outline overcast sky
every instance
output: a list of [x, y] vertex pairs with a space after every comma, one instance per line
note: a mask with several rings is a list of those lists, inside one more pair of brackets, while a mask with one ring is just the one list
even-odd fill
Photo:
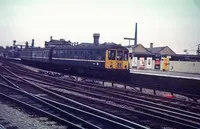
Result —
[[183, 53], [184, 48], [193, 50], [197, 48], [196, 45], [200, 43], [200, 0], [0, 0], [0, 45], [4, 46], [11, 45], [13, 40], [22, 43], [26, 41], [31, 41], [34, 37], [36, 46], [44, 46], [44, 41], [48, 41], [51, 35], [56, 39], [62, 38], [76, 42], [93, 42], [92, 34], [96, 32], [100, 33], [100, 42], [113, 42], [120, 43], [123, 45], [128, 45], [128, 41], [123, 40], [124, 37], [134, 37], [134, 31], [135, 23], [138, 22], [138, 42], [146, 47], [149, 47], [149, 43], [153, 42], [155, 47], [158, 46], [168, 46], [178, 53]]

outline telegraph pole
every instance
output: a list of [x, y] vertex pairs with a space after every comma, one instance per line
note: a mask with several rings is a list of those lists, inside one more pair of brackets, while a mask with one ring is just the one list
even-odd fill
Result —
[[137, 45], [137, 22], [135, 25], [135, 36], [134, 45]]
[[197, 55], [200, 55], [200, 44], [198, 44], [197, 53]]
[[129, 47], [130, 45], [130, 41], [132, 40], [136, 40], [133, 38], [124, 38], [124, 40], [129, 40]]
[[130, 45], [130, 41], [133, 40], [134, 40], [134, 45], [137, 45], [137, 22], [135, 25], [135, 38], [124, 38], [124, 40], [129, 40], [129, 47]]

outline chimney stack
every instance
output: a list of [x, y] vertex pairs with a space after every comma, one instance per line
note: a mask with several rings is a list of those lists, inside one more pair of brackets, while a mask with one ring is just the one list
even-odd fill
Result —
[[32, 49], [34, 46], [34, 39], [32, 39]]
[[13, 40], [13, 46], [14, 48], [16, 44], [16, 40]]
[[53, 37], [54, 36], [50, 36], [50, 41], [52, 41]]
[[135, 25], [135, 36], [134, 45], [137, 45], [137, 22]]
[[26, 42], [25, 45], [26, 43], [25, 48], [28, 48], [28, 42], [26, 40]]
[[100, 34], [98, 33], [94, 33], [93, 36], [94, 40], [94, 44], [97, 45], [99, 45], [99, 40]]
[[150, 48], [153, 48], [153, 43], [150, 43]]

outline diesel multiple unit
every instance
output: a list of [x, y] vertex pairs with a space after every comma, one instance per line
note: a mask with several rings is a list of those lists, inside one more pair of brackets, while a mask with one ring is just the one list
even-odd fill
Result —
[[115, 76], [122, 76], [129, 73], [128, 58], [128, 50], [124, 47], [120, 45], [112, 43], [108, 43], [100, 44], [98, 43], [98, 39], [95, 38], [96, 35], [94, 35], [94, 44], [89, 43], [85, 43], [73, 45], [74, 44], [68, 44], [67, 46], [59, 47], [54, 46], [43, 48], [27, 48], [23, 50], [20, 54], [22, 62], [27, 63], [36, 64], [36, 65], [44, 67], [53, 69], [62, 70], [66, 72], [73, 73], [84, 74], [88, 74], [96, 76], [110, 76], [108, 77]]

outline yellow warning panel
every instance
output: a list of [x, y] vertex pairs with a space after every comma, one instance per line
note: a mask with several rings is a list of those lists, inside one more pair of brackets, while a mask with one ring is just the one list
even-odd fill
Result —
[[163, 72], [164, 71], [168, 71], [169, 69], [169, 58], [163, 58], [162, 67]]
[[120, 70], [124, 69], [128, 69], [129, 67], [128, 57], [128, 53], [124, 53], [126, 52], [122, 53], [125, 55], [121, 57], [124, 57], [120, 59], [122, 60], [117, 60], [117, 55], [116, 57], [117, 53], [117, 50], [113, 49], [111, 50], [106, 50], [105, 66], [106, 69], [122, 69]]

